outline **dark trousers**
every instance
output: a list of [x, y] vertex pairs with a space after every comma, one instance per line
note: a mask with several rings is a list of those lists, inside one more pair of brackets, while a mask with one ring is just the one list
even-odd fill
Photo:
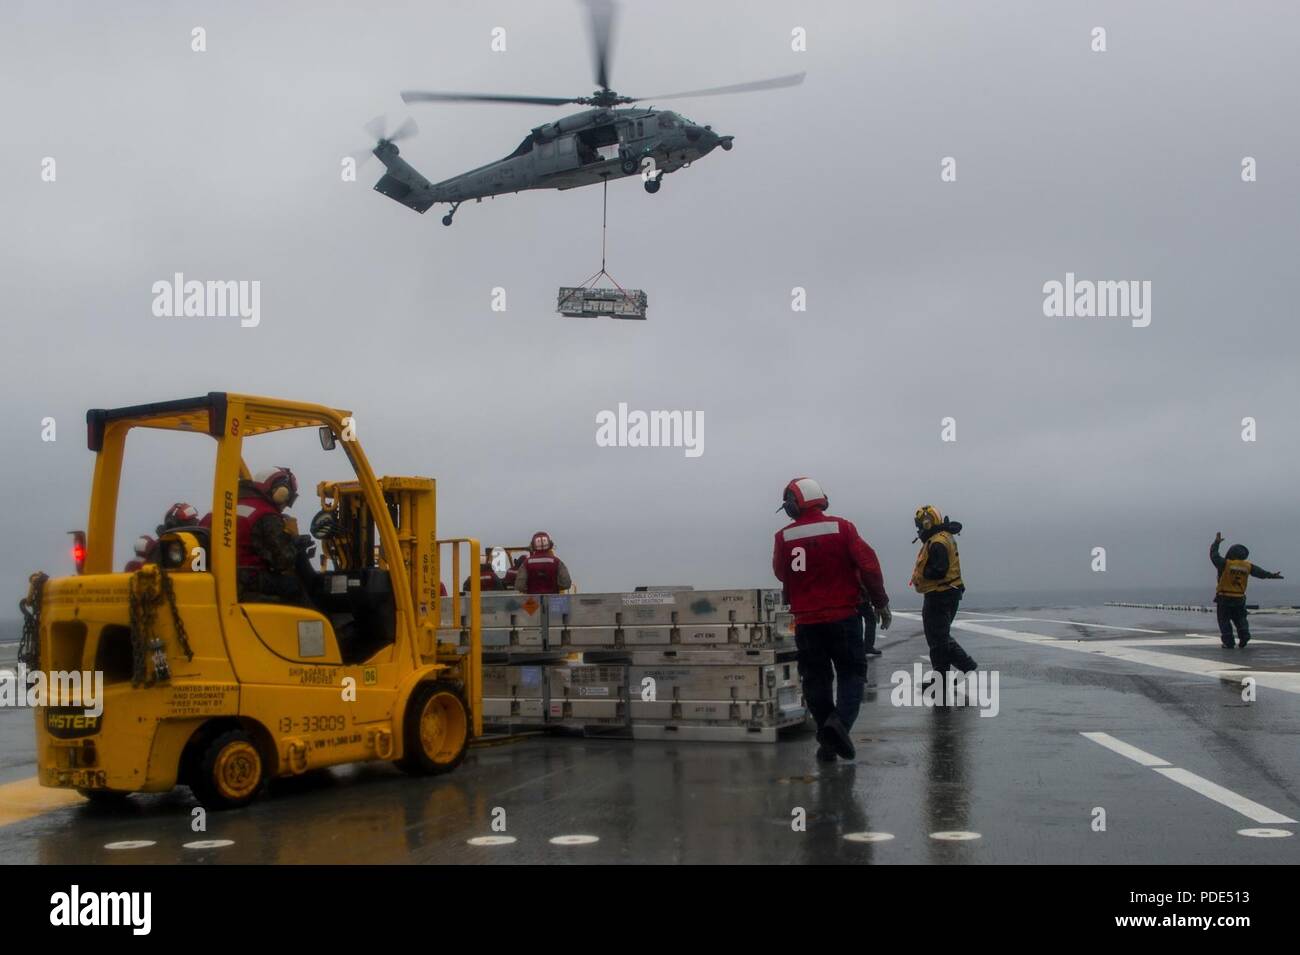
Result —
[[856, 614], [842, 620], [826, 623], [802, 624], [796, 626], [797, 661], [805, 699], [819, 729], [833, 712], [838, 715], [846, 729], [850, 729], [858, 716], [864, 693], [867, 674], [867, 661], [863, 640], [862, 620]]
[[863, 627], [865, 648], [868, 651], [873, 650], [875, 646], [877, 624], [874, 610], [870, 604], [864, 604], [859, 606], [858, 610], [861, 617]]
[[1221, 635], [1221, 641], [1225, 647], [1233, 647], [1233, 627], [1235, 623], [1239, 644], [1243, 647], [1250, 638], [1247, 610], [1244, 599], [1239, 600], [1217, 599], [1216, 615]]
[[946, 673], [953, 664], [965, 673], [976, 668], [975, 662], [951, 636], [950, 628], [958, 609], [962, 594], [957, 590], [927, 592], [923, 597], [922, 619], [925, 638], [929, 649], [932, 669], [941, 674]]

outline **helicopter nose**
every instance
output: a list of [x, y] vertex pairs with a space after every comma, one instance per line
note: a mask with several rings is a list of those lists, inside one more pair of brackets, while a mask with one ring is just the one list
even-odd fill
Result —
[[720, 144], [729, 149], [728, 137], [721, 137], [708, 127], [688, 126], [685, 132], [688, 141], [698, 148], [702, 155], [708, 153]]

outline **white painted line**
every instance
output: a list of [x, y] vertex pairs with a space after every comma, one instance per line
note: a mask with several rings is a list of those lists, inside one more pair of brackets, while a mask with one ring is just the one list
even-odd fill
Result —
[[1246, 828], [1237, 831], [1239, 835], [1260, 838], [1276, 838], [1289, 837], [1294, 834], [1288, 830], [1269, 828]]
[[885, 832], [871, 832], [857, 832], [845, 834], [842, 839], [850, 842], [867, 843], [871, 843], [888, 841], [895, 838], [893, 834]]
[[941, 841], [967, 841], [976, 840], [981, 838], [981, 834], [970, 831], [942, 831], [930, 833], [930, 838]]
[[183, 844], [183, 848], [197, 850], [220, 848], [226, 847], [234, 844], [233, 840], [218, 839], [214, 840], [203, 840], [191, 842]]
[[1022, 620], [1034, 622], [1045, 622], [1085, 627], [1089, 628], [1151, 634], [1162, 634], [1168, 631], [1141, 628], [1125, 627], [1110, 625], [1104, 625], [1090, 622], [1063, 620], [1056, 620], [1044, 618], [1029, 617]]
[[1061, 620], [1047, 618], [1020, 616], [1003, 616], [986, 614], [970, 611], [959, 611], [959, 613], [971, 613], [982, 617], [989, 618], [987, 622], [998, 620], [1005, 622], [1043, 622], [1079, 626], [1100, 629], [1142, 633], [1161, 634], [1167, 631], [1109, 625], [1105, 625], [1083, 621]]
[[1085, 733], [1081, 735], [1174, 781], [1259, 823], [1294, 824], [1294, 820], [1186, 770], [1175, 767], [1164, 760], [1104, 733]]
[[146, 840], [125, 840], [105, 844], [104, 848], [110, 850], [130, 850], [144, 848], [156, 845], [156, 841]]
[[506, 835], [495, 835], [493, 836], [483, 836], [471, 838], [467, 841], [469, 845], [476, 846], [495, 846], [512, 844], [517, 841], [515, 837]]
[[[1300, 694], [1300, 672], [1255, 671], [1240, 663], [1225, 663], [1220, 659], [1205, 659], [1189, 656], [1155, 652], [1128, 645], [1125, 641], [1082, 641], [957, 620], [952, 623], [953, 628], [1061, 650], [1097, 655], [1186, 674], [1238, 683], [1250, 676], [1257, 686]], [[919, 619], [919, 615], [901, 611], [894, 614], [898, 617]]]
[[[1141, 640], [1141, 645], [1145, 646], [1152, 645], [1191, 646], [1204, 645], [1208, 647], [1213, 647], [1221, 642], [1221, 638], [1218, 633], [1210, 634], [1193, 634], [1189, 633], [1186, 637], [1198, 639], [1192, 640]], [[1300, 644], [1290, 641], [1268, 640], [1262, 640], [1253, 636], [1254, 630], [1252, 627], [1252, 636], [1247, 646], [1264, 645], [1290, 647], [1300, 649]]]
[[1108, 734], [1099, 732], [1083, 732], [1081, 735], [1103, 746], [1144, 766], [1151, 767], [1169, 767], [1171, 763], [1122, 741]]
[[552, 837], [549, 841], [552, 845], [585, 845], [592, 844], [599, 841], [599, 837], [592, 835], [584, 835], [576, 834]]
[[0, 649], [11, 649], [16, 647], [20, 644], [16, 643], [0, 643]]
[[1260, 824], [1295, 824], [1295, 820], [1229, 790], [1184, 769], [1173, 767], [1167, 768], [1155, 768], [1155, 771], [1199, 793], [1205, 797], [1221, 804]]

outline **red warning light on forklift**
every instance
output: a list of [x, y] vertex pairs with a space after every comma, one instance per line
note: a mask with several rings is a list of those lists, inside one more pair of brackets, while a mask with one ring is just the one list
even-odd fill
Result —
[[71, 553], [78, 575], [83, 572], [86, 553], [86, 536], [84, 531], [78, 530], [68, 532], [73, 538]]

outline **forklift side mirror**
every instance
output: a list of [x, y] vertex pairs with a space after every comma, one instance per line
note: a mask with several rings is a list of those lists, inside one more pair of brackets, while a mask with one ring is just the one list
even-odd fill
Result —
[[332, 513], [322, 509], [313, 518], [310, 524], [311, 536], [319, 540], [327, 540], [338, 535], [338, 525]]
[[333, 450], [336, 446], [336, 440], [332, 429], [328, 426], [321, 426], [318, 430], [319, 438], [322, 449], [326, 451]]

